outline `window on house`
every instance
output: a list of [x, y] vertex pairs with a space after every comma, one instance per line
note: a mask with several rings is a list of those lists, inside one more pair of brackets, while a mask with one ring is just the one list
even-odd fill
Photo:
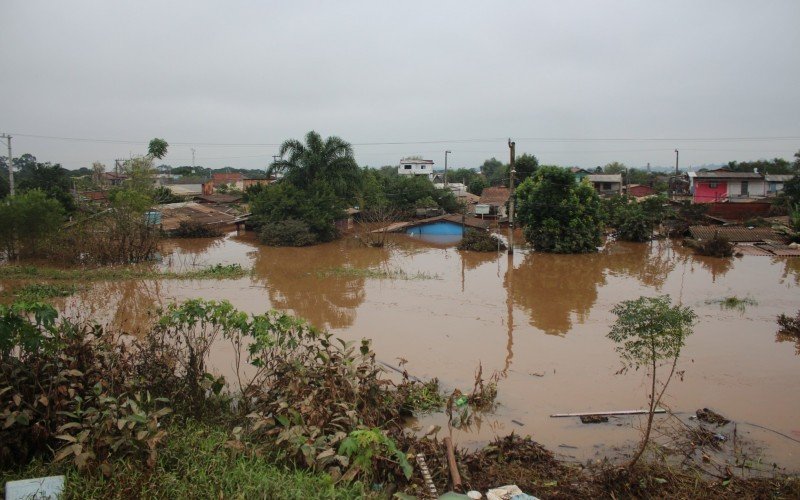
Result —
[[410, 170], [412, 169], [412, 165], [404, 165], [404, 169], [406, 170]]
[[709, 188], [713, 189], [717, 188], [718, 184], [717, 182], [709, 182], [708, 185]]
[[427, 167], [425, 165], [421, 165], [420, 168], [420, 169], [424, 169]]
[[611, 190], [611, 183], [603, 183], [602, 186], [602, 190]]
[[742, 181], [741, 186], [741, 193], [744, 197], [745, 196], [749, 195], [749, 181]]

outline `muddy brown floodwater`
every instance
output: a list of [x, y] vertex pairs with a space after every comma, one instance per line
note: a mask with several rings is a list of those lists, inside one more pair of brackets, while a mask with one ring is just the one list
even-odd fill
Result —
[[[142, 327], [158, 305], [187, 298], [227, 299], [240, 309], [259, 314], [271, 308], [286, 309], [346, 339], [372, 338], [378, 358], [394, 365], [403, 357], [409, 372], [421, 378], [438, 377], [445, 389], [471, 390], [474, 371], [480, 362], [485, 374], [500, 373], [498, 407], [493, 413], [480, 416], [469, 429], [453, 431], [458, 445], [473, 447], [513, 431], [533, 438], [565, 456], [583, 460], [613, 454], [613, 447], [629, 448], [638, 438], [637, 417], [613, 418], [608, 424], [584, 425], [577, 419], [551, 419], [551, 413], [644, 409], [647, 390], [643, 372], [615, 375], [621, 364], [607, 333], [615, 317], [609, 312], [618, 301], [666, 293], [696, 311], [700, 319], [682, 354], [678, 369], [685, 373], [672, 383], [664, 402], [675, 412], [689, 412], [706, 406], [739, 423], [739, 436], [752, 442], [758, 461], [800, 471], [800, 443], [749, 424], [770, 428], [800, 441], [800, 345], [777, 334], [776, 315], [800, 310], [800, 259], [774, 259], [753, 256], [727, 260], [694, 256], [675, 242], [661, 241], [644, 244], [613, 242], [594, 255], [545, 255], [518, 250], [514, 255], [461, 253], [452, 247], [425, 243], [403, 235], [393, 235], [387, 249], [364, 248], [351, 238], [309, 248], [271, 248], [260, 246], [248, 236], [230, 236], [214, 240], [173, 240], [166, 242], [164, 265], [179, 269], [198, 265], [237, 263], [255, 270], [253, 278], [219, 281], [144, 281], [98, 284], [58, 303], [68, 314], [97, 317], [133, 332]], [[410, 279], [377, 279], [340, 271], [345, 268], [404, 271]], [[722, 309], [713, 300], [735, 295], [758, 301], [743, 311]], [[231, 357], [220, 350], [212, 364], [223, 372], [231, 370]], [[446, 424], [444, 415], [423, 416], [415, 425]]]

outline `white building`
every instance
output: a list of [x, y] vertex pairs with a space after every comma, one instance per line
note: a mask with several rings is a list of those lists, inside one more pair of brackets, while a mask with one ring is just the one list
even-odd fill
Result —
[[403, 175], [424, 175], [430, 177], [432, 176], [434, 163], [432, 160], [412, 159], [402, 159], [398, 168], [398, 174]]

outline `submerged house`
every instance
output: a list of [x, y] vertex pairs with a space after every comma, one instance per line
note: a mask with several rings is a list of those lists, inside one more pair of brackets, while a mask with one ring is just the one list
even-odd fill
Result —
[[755, 172], [734, 172], [727, 169], [719, 169], [711, 171], [688, 173], [690, 191], [693, 203], [731, 202], [748, 201], [753, 198], [761, 198], [766, 196], [766, 186], [762, 174]]
[[582, 168], [578, 167], [570, 167], [569, 170], [575, 177], [577, 183], [579, 183], [587, 176], [591, 174], [590, 172]]
[[617, 195], [622, 193], [622, 174], [590, 174], [585, 176], [599, 194], [604, 195]]
[[469, 229], [484, 231], [488, 230], [491, 221], [456, 214], [448, 214], [407, 222], [398, 222], [372, 232], [375, 233], [387, 232], [398, 233], [403, 233], [436, 243], [451, 244], [460, 241], [464, 233]]
[[765, 196], [774, 196], [783, 191], [785, 183], [791, 180], [795, 176], [792, 174], [765, 174]]
[[502, 219], [508, 217], [507, 206], [511, 193], [510, 189], [506, 187], [490, 187], [483, 190], [477, 204], [475, 205], [476, 213], [494, 218]]

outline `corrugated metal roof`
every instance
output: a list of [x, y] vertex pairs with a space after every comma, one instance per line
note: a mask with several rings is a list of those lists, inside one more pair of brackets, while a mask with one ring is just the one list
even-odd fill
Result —
[[710, 179], [762, 179], [762, 174], [753, 172], [739, 172], [717, 171], [710, 171], [708, 172], [692, 172], [696, 178], [701, 179], [707, 178]]
[[490, 187], [483, 190], [480, 197], [479, 203], [493, 205], [502, 205], [506, 203], [510, 196], [510, 189], [505, 187]]
[[[385, 231], [390, 232], [400, 232], [412, 227], [439, 222], [449, 222], [458, 224], [462, 224], [462, 215], [458, 214], [448, 214], [414, 221], [393, 223], [385, 228], [378, 229], [371, 232], [377, 233]], [[463, 218], [463, 222], [466, 227], [478, 229], [487, 229], [490, 225], [490, 221], [468, 216]]]
[[751, 229], [743, 226], [691, 226], [689, 230], [693, 238], [703, 240], [707, 240], [713, 238], [716, 233], [723, 236], [733, 243], [748, 242], [783, 241], [783, 238], [770, 228], [762, 227], [755, 227]]
[[796, 175], [792, 174], [765, 174], [765, 180], [772, 182], [786, 182], [792, 179]]

